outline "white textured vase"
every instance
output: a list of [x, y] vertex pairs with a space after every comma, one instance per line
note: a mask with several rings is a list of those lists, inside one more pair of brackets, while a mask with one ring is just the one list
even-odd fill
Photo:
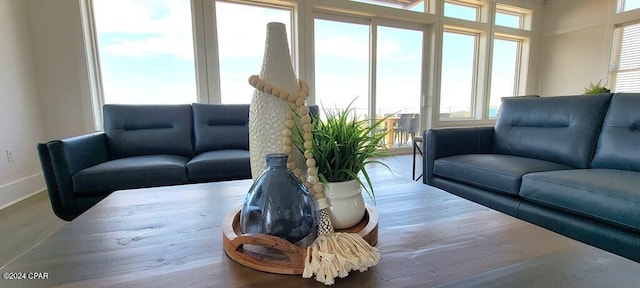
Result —
[[[249, 116], [249, 136], [251, 171], [254, 182], [266, 168], [265, 155], [272, 153], [281, 153], [283, 146], [283, 133], [286, 116], [290, 109], [288, 102], [279, 98], [256, 89], [251, 100]], [[272, 22], [267, 24], [264, 58], [260, 74], [260, 78], [273, 86], [285, 89], [291, 93], [297, 93], [299, 86], [292, 65], [287, 38], [286, 28], [283, 23]], [[296, 158], [297, 167], [305, 168], [302, 155], [294, 147], [292, 155]]]
[[329, 213], [334, 229], [342, 229], [351, 227], [357, 224], [363, 219], [365, 212], [365, 205], [362, 193], [362, 188], [356, 180], [349, 180], [351, 181], [328, 183], [326, 184], [325, 195], [329, 200], [330, 204]]

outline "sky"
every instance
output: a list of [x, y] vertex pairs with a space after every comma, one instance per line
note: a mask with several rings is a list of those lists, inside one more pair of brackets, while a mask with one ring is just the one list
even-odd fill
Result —
[[[189, 0], [94, 0], [94, 5], [101, 71], [106, 103], [188, 103], [197, 102], [192, 30]], [[335, 106], [344, 107], [354, 99], [358, 113], [367, 113], [370, 26], [315, 19], [315, 70], [316, 102], [331, 109]], [[247, 82], [248, 75], [260, 73], [264, 49], [266, 22], [284, 22], [290, 31], [290, 12], [286, 10], [257, 8], [246, 5], [216, 2], [220, 61], [222, 103], [249, 103], [254, 90]], [[422, 31], [378, 26], [377, 57], [377, 115], [399, 112], [419, 113], [420, 100]], [[443, 110], [468, 109], [471, 101], [472, 61], [473, 37], [456, 34], [444, 36], [443, 66], [441, 106]], [[516, 48], [511, 41], [498, 41], [493, 65], [500, 76], [492, 75], [496, 87], [513, 87], [515, 64], [508, 62]], [[465, 19], [476, 17], [472, 9], [450, 5], [445, 8], [445, 14]], [[514, 94], [508, 89], [492, 89], [492, 93], [508, 96]], [[493, 97], [492, 104], [499, 103], [499, 97]], [[501, 19], [507, 25], [514, 19]], [[425, 9], [420, 5], [413, 9]]]

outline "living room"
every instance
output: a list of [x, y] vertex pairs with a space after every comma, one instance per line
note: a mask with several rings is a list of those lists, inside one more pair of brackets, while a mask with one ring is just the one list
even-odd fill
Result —
[[[13, 40], [4, 42], [4, 81], [11, 84], [4, 85], [2, 114], [6, 120], [2, 126], [2, 150], [11, 149], [14, 156], [14, 162], [0, 161], [0, 208], [44, 189], [44, 181], [35, 150], [36, 143], [95, 131], [92, 99], [86, 95], [92, 95], [85, 52], [81, 22], [81, 7], [77, 1], [5, 1], [3, 38]], [[579, 95], [589, 83], [608, 78], [613, 25], [630, 22], [640, 17], [636, 11], [619, 14], [614, 13], [615, 1], [595, 1], [523, 1], [528, 5], [533, 5], [542, 10], [534, 16], [544, 20], [535, 21], [531, 49], [526, 85], [520, 95]]]
[[[0, 5], [0, 37], [5, 40], [0, 45], [1, 56], [0, 79], [0, 113], [2, 117], [0, 149], [3, 156], [0, 162], [0, 208], [5, 208], [35, 194], [45, 192], [45, 184], [35, 147], [40, 142], [93, 132], [98, 129], [100, 117], [96, 113], [95, 68], [87, 53], [85, 15], [87, 1], [69, 0], [1, 0]], [[528, 39], [526, 67], [522, 67], [517, 96], [528, 95], [552, 96], [581, 94], [589, 83], [600, 81], [611, 83], [610, 66], [615, 28], [640, 20], [640, 9], [617, 14], [619, 1], [611, 0], [506, 0], [502, 1], [466, 1], [476, 3], [491, 3], [524, 8], [531, 12], [530, 30], [522, 32]], [[267, 2], [304, 8], [302, 15], [321, 13], [336, 15], [355, 15], [354, 8], [368, 7], [361, 14], [376, 20], [396, 20], [408, 14], [396, 9], [347, 1], [245, 1], [249, 3]], [[438, 117], [440, 100], [436, 93], [437, 88], [423, 88], [424, 95], [435, 95], [418, 99], [419, 113], [423, 115], [422, 130], [434, 127], [491, 125], [496, 121], [482, 114], [478, 118], [457, 122], [443, 121]], [[433, 33], [457, 21], [443, 20], [438, 14], [421, 17], [412, 12], [410, 21], [430, 27], [424, 30]], [[314, 54], [300, 45], [303, 56], [299, 60], [302, 70], [299, 77], [314, 75], [309, 64]], [[434, 66], [425, 68], [424, 87], [436, 82]], [[211, 1], [191, 1], [203, 8], [211, 8]], [[198, 95], [198, 99], [207, 99], [214, 104], [216, 97]], [[435, 43], [429, 55], [437, 55], [439, 46]], [[440, 5], [444, 1], [432, 1]]]

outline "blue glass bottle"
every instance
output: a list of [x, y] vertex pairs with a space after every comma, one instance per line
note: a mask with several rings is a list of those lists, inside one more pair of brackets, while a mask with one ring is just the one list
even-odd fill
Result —
[[240, 216], [240, 226], [243, 233], [261, 233], [276, 236], [303, 247], [308, 245], [316, 238], [318, 222], [315, 202], [309, 194], [306, 188], [293, 172], [286, 167], [287, 155], [282, 153], [274, 153], [265, 156], [267, 168], [256, 180], [247, 194]]

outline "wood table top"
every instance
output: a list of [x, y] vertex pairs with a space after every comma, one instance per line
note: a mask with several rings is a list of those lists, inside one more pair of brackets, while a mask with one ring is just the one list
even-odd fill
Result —
[[[256, 271], [238, 264], [226, 256], [223, 249], [221, 228], [225, 216], [243, 203], [245, 195], [251, 184], [250, 180], [235, 181], [118, 191], [113, 194], [1, 269], [0, 287], [315, 287], [325, 287], [321, 283], [295, 275], [282, 275]], [[352, 272], [345, 278], [336, 280], [335, 287], [597, 287], [636, 287], [640, 281], [640, 264], [576, 241], [429, 186], [393, 175], [377, 173], [374, 181], [377, 203], [375, 207], [379, 218], [378, 245], [382, 255], [379, 264], [364, 272]], [[7, 280], [7, 276], [43, 277], [45, 272], [47, 279]]]

